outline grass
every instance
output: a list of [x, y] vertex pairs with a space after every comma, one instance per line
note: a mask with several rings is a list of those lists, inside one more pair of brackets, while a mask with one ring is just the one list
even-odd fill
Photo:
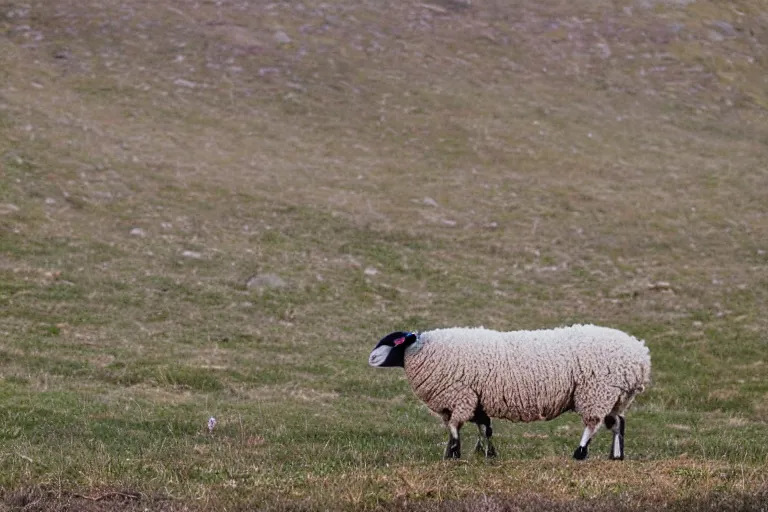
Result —
[[[766, 379], [768, 224], [766, 214], [768, 115], [768, 19], [761, 2], [527, 1], [466, 3], [452, 0], [407, 4], [341, 0], [322, 4], [288, 2], [57, 1], [0, 1], [0, 461], [0, 507], [12, 510], [312, 510], [316, 509], [385, 510], [760, 510], [767, 498], [768, 383]], [[546, 327], [576, 322], [608, 324], [645, 338], [653, 357], [653, 384], [628, 414], [628, 458], [622, 465], [604, 461], [611, 440], [602, 432], [586, 464], [569, 460], [582, 429], [573, 414], [546, 423], [494, 425], [499, 460], [440, 461], [447, 434], [410, 391], [401, 372], [368, 369], [365, 358], [380, 336], [394, 330], [472, 324], [504, 329]], [[219, 421], [212, 436], [205, 426], [210, 415]]]

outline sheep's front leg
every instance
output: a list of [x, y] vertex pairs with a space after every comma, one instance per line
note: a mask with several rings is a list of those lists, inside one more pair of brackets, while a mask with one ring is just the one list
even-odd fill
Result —
[[457, 425], [450, 421], [448, 426], [449, 430], [449, 438], [444, 457], [445, 459], [449, 459], [453, 458], [458, 459], [461, 457], [460, 448], [460, 438], [459, 431], [461, 427], [461, 423]]
[[449, 430], [450, 434], [445, 454], [445, 458], [460, 458], [460, 439], [459, 432], [463, 424], [469, 421], [473, 421], [478, 403], [478, 398], [471, 390], [459, 388], [453, 391], [454, 407], [444, 409], [441, 414]]
[[575, 451], [573, 457], [578, 460], [583, 460], [587, 458], [588, 454], [588, 446], [592, 438], [599, 428], [602, 421], [600, 418], [585, 418], [584, 421], [585, 425], [585, 429], [580, 442], [579, 446]]

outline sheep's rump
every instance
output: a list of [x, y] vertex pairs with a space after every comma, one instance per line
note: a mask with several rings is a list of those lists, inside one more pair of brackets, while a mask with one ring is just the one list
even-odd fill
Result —
[[650, 380], [650, 354], [643, 342], [619, 330], [589, 325], [575, 326], [545, 330], [501, 332], [480, 328], [458, 328], [434, 330], [421, 333], [418, 341], [406, 351], [405, 370], [415, 394], [438, 414], [463, 408], [480, 406], [488, 416], [523, 422], [554, 418], [567, 410], [574, 410], [581, 415], [601, 418], [610, 413], [623, 413], [636, 394], [642, 391]]

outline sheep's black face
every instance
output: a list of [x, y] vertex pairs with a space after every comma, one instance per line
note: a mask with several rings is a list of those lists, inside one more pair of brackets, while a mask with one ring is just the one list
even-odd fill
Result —
[[369, 365], [376, 367], [403, 367], [404, 363], [405, 349], [417, 340], [417, 334], [406, 332], [394, 332], [381, 339], [369, 356]]

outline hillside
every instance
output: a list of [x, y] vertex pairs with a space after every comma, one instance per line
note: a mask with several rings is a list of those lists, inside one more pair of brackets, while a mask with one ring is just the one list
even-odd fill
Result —
[[[458, 510], [483, 508], [589, 510], [733, 510], [757, 507], [768, 493], [768, 370], [768, 8], [759, 0], [431, 0], [426, 2], [186, 0], [0, 1], [0, 406], [1, 506], [15, 509], [172, 510], [323, 509]], [[368, 368], [367, 353], [388, 331], [460, 325], [523, 330], [578, 322], [611, 325], [645, 339], [653, 355], [653, 384], [628, 414], [627, 461], [618, 466], [605, 460], [611, 437], [602, 431], [586, 465], [569, 460], [582, 429], [574, 414], [547, 423], [494, 425], [500, 458], [489, 464], [468, 454], [460, 464], [440, 461], [447, 433], [410, 391], [401, 371]], [[219, 420], [212, 436], [205, 429], [211, 415]], [[474, 427], [462, 431], [469, 446]]]

